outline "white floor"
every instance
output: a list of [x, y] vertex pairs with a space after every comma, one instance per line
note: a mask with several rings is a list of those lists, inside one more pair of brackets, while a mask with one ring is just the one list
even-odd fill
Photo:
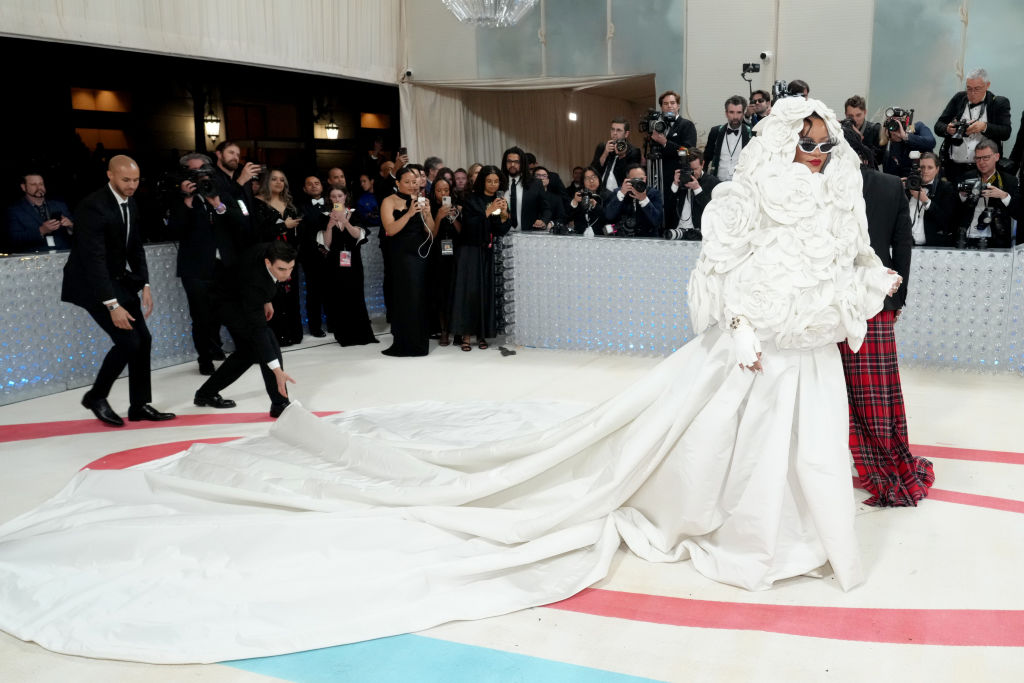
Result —
[[[430, 637], [659, 680], [686, 681], [806, 680], [1019, 681], [1024, 664], [1024, 647], [898, 644], [824, 638], [727, 628], [698, 628], [540, 608], [482, 621], [448, 624], [425, 633]], [[869, 578], [864, 586], [843, 594], [830, 579], [794, 579], [766, 593], [749, 593], [703, 579], [687, 563], [652, 566], [621, 550], [613, 573], [598, 589], [732, 603], [850, 608], [1024, 610], [1020, 577], [1024, 567], [1024, 520], [1019, 512], [928, 499], [915, 509], [863, 509], [857, 525]], [[436, 348], [424, 359], [390, 359], [378, 353], [391, 339], [382, 335], [382, 345], [344, 349], [318, 340], [286, 353], [285, 367], [297, 380], [292, 396], [314, 411], [342, 410], [423, 399], [458, 400], [542, 397], [594, 403], [613, 396], [659, 362], [655, 359], [522, 349], [505, 358], [496, 347], [464, 353], [456, 347]], [[912, 443], [996, 451], [1024, 452], [1018, 419], [1024, 400], [1024, 378], [904, 369], [903, 380]], [[104, 455], [141, 446], [216, 436], [250, 435], [267, 429], [267, 423], [177, 427], [173, 421], [164, 426], [0, 443], [0, 523], [56, 494], [76, 470]], [[109, 662], [61, 656], [0, 633], [0, 681], [282, 681], [220, 665], [176, 667]], [[1024, 501], [1024, 465], [941, 458], [935, 460], [936, 489]], [[0, 425], [89, 418], [79, 402], [83, 389], [0, 408]], [[154, 406], [182, 414], [210, 413], [191, 404], [192, 394], [201, 381], [193, 363], [154, 372]], [[268, 403], [258, 373], [252, 371], [223, 394], [239, 402], [234, 412], [267, 411]], [[128, 406], [126, 380], [116, 384], [111, 404], [123, 414]]]

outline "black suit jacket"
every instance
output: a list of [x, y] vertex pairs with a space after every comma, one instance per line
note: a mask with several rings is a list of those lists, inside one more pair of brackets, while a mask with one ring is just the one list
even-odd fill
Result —
[[[551, 219], [551, 210], [548, 204], [547, 194], [539, 181], [532, 180], [517, 190], [517, 200], [521, 205], [521, 222], [518, 229], [525, 231], [541, 229], [532, 227], [535, 220], [542, 220], [546, 225]], [[509, 205], [511, 210], [511, 187], [508, 192]]]
[[[679, 116], [673, 122], [666, 135], [667, 143], [661, 148], [662, 156], [662, 191], [666, 191], [671, 184], [674, 170], [682, 165], [677, 153], [681, 147], [689, 149], [695, 147], [697, 143], [696, 127], [692, 122]], [[658, 145], [652, 141], [651, 145]]]
[[1022, 113], [1021, 122], [1015, 141], [1013, 148], [1008, 158], [1009, 161], [1012, 162], [1012, 170], [1020, 177], [1024, 177], [1024, 173], [1022, 173], [1022, 161], [1024, 161], [1024, 113]]
[[224, 214], [217, 214], [209, 204], [195, 196], [191, 209], [181, 201], [172, 206], [170, 220], [177, 229], [179, 242], [177, 261], [177, 276], [211, 281], [214, 276], [218, 251], [223, 267], [232, 267], [239, 253], [244, 248], [245, 220], [239, 208], [222, 198], [225, 208]]
[[[43, 221], [35, 207], [27, 199], [23, 199], [9, 208], [7, 214], [8, 230], [6, 247], [13, 253], [45, 251], [52, 249], [70, 249], [71, 236], [63, 225], [51, 234], [55, 243], [54, 247], [49, 247], [45, 237], [40, 235], [39, 228]], [[57, 212], [71, 219], [72, 217], [68, 208], [63, 202], [51, 199], [45, 199], [49, 215], [53, 216]]]
[[277, 283], [266, 267], [264, 255], [266, 244], [258, 244], [249, 247], [240, 254], [236, 264], [217, 281], [213, 290], [213, 298], [217, 302], [219, 319], [228, 327], [233, 336], [239, 335], [256, 350], [261, 363], [266, 364], [278, 358], [278, 346], [264, 314], [264, 305], [272, 301], [277, 291]]
[[[712, 191], [721, 181], [716, 177], [704, 172], [698, 180], [702, 191], [694, 196], [691, 216], [696, 229], [700, 230], [703, 211], [712, 198]], [[679, 185], [677, 192], [672, 192], [670, 184], [668, 189], [666, 207], [666, 228], [673, 229], [677, 226], [686, 200], [689, 195], [688, 188]]]
[[[717, 177], [723, 145], [727, 136], [726, 133], [727, 124], [723, 124], [712, 129], [709, 133], [707, 143], [705, 147], [704, 156], [705, 166], [707, 170], [706, 174]], [[739, 135], [742, 147], [746, 147], [750, 140], [752, 134], [750, 126], [741, 123]]]
[[929, 190], [930, 204], [924, 213], [923, 220], [926, 246], [950, 247], [955, 246], [957, 235], [957, 199], [955, 187], [948, 181], [942, 178], [938, 178], [929, 186], [923, 186]]
[[606, 143], [597, 145], [591, 164], [596, 169], [600, 171], [601, 188], [606, 188], [608, 173], [614, 159], [614, 167], [610, 170], [614, 174], [616, 187], [621, 187], [622, 183], [626, 176], [626, 169], [631, 164], [641, 164], [641, 151], [637, 148], [630, 145], [624, 157], [619, 159], [616, 154], [610, 152], [602, 165], [600, 161], [601, 156], [604, 152]]
[[902, 276], [903, 281], [895, 296], [885, 298], [885, 310], [897, 310], [905, 306], [911, 261], [913, 242], [908, 203], [902, 183], [898, 178], [862, 166], [863, 188], [870, 241], [872, 247], [885, 266], [894, 270]]
[[69, 257], [64, 268], [61, 299], [87, 308], [129, 293], [137, 293], [149, 279], [138, 209], [133, 197], [128, 199], [130, 227], [126, 241], [126, 229], [118, 202], [109, 186], [106, 185], [82, 200], [75, 212], [75, 237]]
[[[618, 193], [611, 193], [609, 198], [605, 203], [605, 219], [610, 223], [616, 224], [616, 236], [657, 237], [661, 235], [664, 213], [663, 198], [657, 189], [648, 187], [647, 196], [650, 201], [646, 206], [640, 206], [638, 201], [627, 195], [622, 201], [618, 200]], [[624, 223], [628, 218], [635, 218], [636, 224], [633, 229], [627, 228]]]
[[[984, 100], [988, 126], [983, 136], [998, 143], [1001, 155], [1002, 152], [1002, 141], [1009, 140], [1012, 125], [1010, 103], [1006, 97], [998, 96], [989, 91]], [[955, 94], [948, 103], [933, 128], [933, 134], [944, 139], [941, 149], [943, 158], [948, 158], [949, 136], [946, 129], [947, 125], [954, 119], [959, 119], [963, 113], [968, 101], [966, 92], [962, 91]]]
[[[1002, 188], [1010, 195], [1010, 201], [1008, 206], [1003, 204], [1002, 200], [992, 199], [987, 200], [987, 206], [994, 208], [999, 220], [999, 230], [992, 229], [993, 236], [988, 241], [988, 246], [992, 248], [1008, 248], [1012, 246], [1011, 237], [1011, 218], [1021, 219], [1021, 199], [1019, 195], [1019, 185], [1016, 177], [1008, 173], [997, 171]], [[968, 199], [960, 203], [958, 195], [959, 209], [956, 225], [960, 227], [968, 227], [973, 219], [974, 213], [978, 202], [985, 199]], [[962, 182], [979, 179], [979, 172], [975, 169], [962, 176]], [[1024, 231], [1018, 227], [1016, 244], [1024, 244]]]

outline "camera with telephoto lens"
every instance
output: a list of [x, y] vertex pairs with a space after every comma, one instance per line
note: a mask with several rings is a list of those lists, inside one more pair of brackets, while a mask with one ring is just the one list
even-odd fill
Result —
[[599, 206], [601, 203], [601, 199], [598, 192], [593, 192], [585, 188], [578, 191], [581, 197], [580, 204], [585, 210], [589, 210], [589, 203], [591, 199]]
[[885, 117], [883, 125], [885, 129], [890, 132], [898, 131], [902, 125], [903, 131], [910, 131], [913, 118], [914, 109], [907, 110], [899, 107], [891, 107], [885, 110]]
[[208, 164], [203, 164], [200, 168], [188, 170], [185, 179], [195, 184], [196, 190], [193, 192], [203, 197], [210, 197], [216, 195], [216, 191], [213, 179], [214, 173], [214, 169], [212, 165]]
[[914, 151], [909, 154], [911, 169], [905, 181], [905, 186], [908, 191], [918, 191], [922, 188], [923, 184], [920, 168], [920, 152]]
[[625, 183], [629, 183], [634, 190], [638, 193], [642, 194], [646, 192], [648, 188], [648, 184], [645, 180], [638, 178], [631, 179], [626, 179]]
[[672, 241], [682, 240], [691, 241], [700, 241], [702, 238], [701, 231], [695, 228], [691, 229], [674, 228], [664, 231], [663, 235], [664, 239]]
[[666, 134], [677, 117], [673, 112], [661, 112], [652, 108], [645, 117], [640, 120], [638, 127], [641, 132], [646, 133], [655, 133]]
[[624, 139], [617, 139], [614, 144], [614, 148], [617, 155], [623, 155], [627, 153], [629, 147], [629, 143]]
[[773, 83], [771, 96], [773, 102], [788, 97], [794, 96], [794, 94], [790, 93], [788, 89], [788, 82], [783, 80], [778, 80]]
[[550, 233], [554, 235], [574, 235], [576, 234], [571, 224], [566, 224], [560, 220], [556, 220], [551, 224]]
[[949, 136], [952, 145], [956, 146], [962, 144], [968, 127], [970, 126], [970, 122], [966, 120], [955, 119], [950, 122], [950, 125], [954, 126], [954, 132]]
[[959, 181], [956, 186], [957, 192], [964, 194], [970, 199], [978, 199], [981, 195], [989, 186], [979, 178], [968, 178]]

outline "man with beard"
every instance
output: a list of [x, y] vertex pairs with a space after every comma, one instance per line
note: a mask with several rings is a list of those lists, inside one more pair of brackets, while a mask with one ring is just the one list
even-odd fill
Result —
[[70, 248], [70, 236], [73, 230], [73, 225], [67, 205], [63, 202], [47, 198], [44, 180], [40, 174], [28, 173], [22, 177], [21, 189], [24, 195], [22, 200], [9, 208], [7, 214], [8, 224], [7, 247], [13, 253], [35, 252]]
[[725, 112], [727, 123], [711, 129], [703, 157], [708, 169], [708, 175], [713, 176], [722, 181], [730, 181], [742, 150], [749, 142], [751, 135], [751, 128], [743, 123], [743, 112], [746, 107], [746, 101], [742, 96], [734, 95], [725, 101]]
[[230, 141], [224, 141], [215, 148], [216, 164], [216, 172], [213, 178], [218, 194], [223, 201], [227, 202], [230, 198], [237, 206], [248, 221], [252, 209], [254, 200], [251, 184], [253, 178], [258, 177], [262, 169], [261, 165], [249, 162], [240, 168], [241, 153], [238, 144]]
[[551, 212], [546, 200], [544, 191], [540, 183], [534, 181], [528, 167], [524, 167], [526, 154], [520, 147], [512, 147], [503, 152], [502, 167], [508, 179], [508, 187], [507, 194], [512, 231], [545, 229], [551, 218]]

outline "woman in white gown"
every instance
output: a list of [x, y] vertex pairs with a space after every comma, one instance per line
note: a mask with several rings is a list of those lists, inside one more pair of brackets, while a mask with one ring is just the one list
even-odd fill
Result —
[[868, 244], [858, 161], [843, 140], [835, 115], [818, 101], [792, 97], [778, 103], [743, 153], [733, 181], [719, 186], [703, 217], [704, 245], [690, 285], [691, 314], [705, 331], [616, 398], [576, 416], [547, 404], [413, 405], [361, 411], [322, 421], [293, 403], [267, 436], [221, 445], [196, 444], [186, 453], [126, 471], [82, 471], [54, 500], [0, 527], [0, 629], [58, 652], [163, 663], [217, 661], [298, 651], [418, 630], [451, 620], [485, 617], [564, 599], [604, 577], [622, 539], [635, 554], [652, 561], [691, 560], [709, 578], [755, 591], [829, 563], [844, 590], [861, 581], [847, 440], [847, 398], [836, 340], [847, 339], [854, 349], [898, 277], [882, 267]]

